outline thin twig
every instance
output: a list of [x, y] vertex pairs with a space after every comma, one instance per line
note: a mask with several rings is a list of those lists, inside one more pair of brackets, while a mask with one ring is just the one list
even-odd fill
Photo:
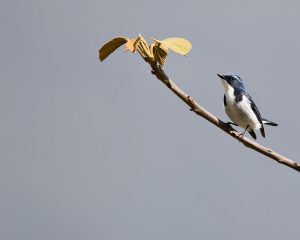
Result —
[[270, 158], [295, 170], [300, 172], [300, 165], [296, 162], [278, 153], [255, 142], [245, 137], [241, 138], [239, 132], [232, 128], [229, 124], [225, 123], [209, 112], [199, 105], [192, 97], [188, 95], [182, 90], [172, 81], [171, 81], [163, 70], [156, 62], [150, 60], [146, 61], [151, 65], [152, 69], [152, 73], [162, 82], [174, 93], [183, 101], [190, 107], [190, 109], [198, 115], [204, 118], [225, 132], [241, 142], [247, 147], [252, 149]]

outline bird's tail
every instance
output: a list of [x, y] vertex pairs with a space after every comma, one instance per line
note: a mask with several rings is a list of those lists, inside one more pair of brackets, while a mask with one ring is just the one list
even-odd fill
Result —
[[263, 125], [264, 124], [272, 126], [278, 126], [278, 124], [272, 121], [270, 121], [266, 119], [262, 118]]

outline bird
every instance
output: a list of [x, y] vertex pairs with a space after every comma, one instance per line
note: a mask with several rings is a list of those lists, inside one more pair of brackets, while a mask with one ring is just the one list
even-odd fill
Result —
[[232, 122], [228, 122], [228, 124], [232, 124], [240, 127], [245, 129], [241, 136], [243, 138], [246, 131], [248, 131], [251, 136], [256, 140], [256, 134], [253, 129], [259, 129], [262, 136], [265, 137], [264, 125], [278, 126], [278, 124], [274, 122], [261, 117], [261, 115], [257, 107], [249, 93], [246, 90], [242, 79], [238, 75], [232, 74], [227, 74], [223, 75], [221, 74], [217, 74], [222, 81], [224, 89], [225, 94], [223, 100], [225, 111], [228, 116]]

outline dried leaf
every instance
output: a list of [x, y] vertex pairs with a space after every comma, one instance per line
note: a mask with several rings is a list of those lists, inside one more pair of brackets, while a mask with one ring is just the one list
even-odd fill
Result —
[[125, 37], [120, 36], [111, 40], [102, 46], [99, 51], [99, 57], [100, 61], [102, 61], [106, 58], [118, 48], [122, 45], [126, 43], [129, 39]]
[[162, 66], [163, 66], [167, 57], [168, 52], [168, 48], [162, 44], [155, 42], [150, 46], [150, 50], [156, 61]]
[[182, 55], [187, 55], [187, 53], [191, 50], [192, 46], [192, 44], [187, 40], [183, 38], [168, 38], [160, 41], [155, 39], [153, 39], [153, 40], [160, 43], [165, 45], [165, 46], [169, 48], [173, 51]]
[[149, 58], [153, 58], [153, 56], [150, 51], [149, 47], [145, 39], [140, 35], [139, 34], [140, 41], [138, 43], [138, 47], [137, 49], [138, 51], [145, 61], [148, 61]]

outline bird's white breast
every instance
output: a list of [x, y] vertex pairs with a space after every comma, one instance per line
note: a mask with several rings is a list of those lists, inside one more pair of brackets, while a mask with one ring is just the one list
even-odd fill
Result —
[[235, 100], [234, 91], [232, 87], [228, 85], [227, 85], [225, 89], [226, 102], [227, 104], [225, 107], [225, 111], [228, 116], [231, 120], [232, 121], [241, 127], [245, 129], [246, 129], [248, 125], [250, 129], [257, 129], [261, 127], [261, 125], [251, 107], [251, 104], [247, 97], [243, 96], [241, 101], [237, 102]]

